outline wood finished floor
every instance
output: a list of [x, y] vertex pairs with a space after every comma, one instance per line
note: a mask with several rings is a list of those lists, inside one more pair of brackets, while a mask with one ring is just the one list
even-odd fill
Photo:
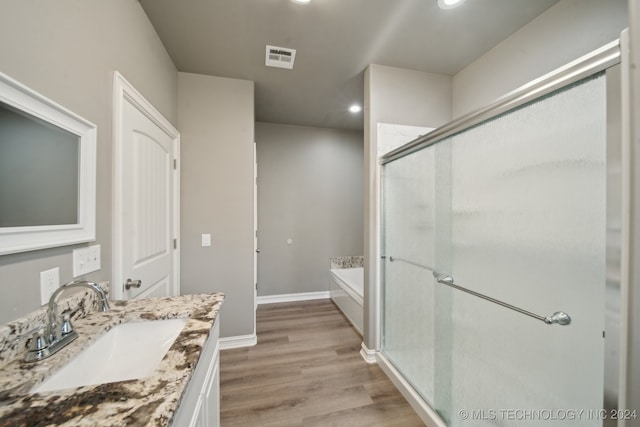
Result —
[[335, 305], [329, 300], [260, 305], [257, 312], [257, 331], [258, 343], [255, 347], [221, 351], [221, 426], [350, 426], [397, 426], [408, 427], [424, 425], [409, 405], [377, 365], [367, 365], [359, 354], [361, 338]]

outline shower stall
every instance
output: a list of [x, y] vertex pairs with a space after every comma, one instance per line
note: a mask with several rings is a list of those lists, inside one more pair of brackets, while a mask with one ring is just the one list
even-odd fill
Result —
[[385, 370], [390, 371], [428, 407], [429, 418], [435, 425], [462, 426], [501, 425], [606, 426], [617, 414], [619, 372], [621, 269], [623, 150], [621, 87], [626, 84], [620, 42], [614, 42], [501, 98], [496, 103], [450, 123], [381, 157], [381, 256], [380, 359]]

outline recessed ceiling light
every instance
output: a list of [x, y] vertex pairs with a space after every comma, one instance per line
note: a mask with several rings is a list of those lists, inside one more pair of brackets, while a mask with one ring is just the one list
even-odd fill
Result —
[[438, 0], [438, 6], [442, 9], [451, 9], [456, 7], [460, 5], [465, 1], [463, 0]]
[[311, 0], [290, 0], [296, 3], [302, 4], [306, 4], [310, 3]]
[[362, 107], [360, 105], [354, 104], [349, 107], [349, 111], [352, 113], [358, 113], [362, 111]]

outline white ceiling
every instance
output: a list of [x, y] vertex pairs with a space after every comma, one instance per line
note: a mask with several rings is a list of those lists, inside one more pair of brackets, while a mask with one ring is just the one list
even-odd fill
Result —
[[[371, 63], [453, 75], [559, 0], [468, 0], [455, 10], [439, 10], [436, 0], [313, 0], [306, 6], [287, 0], [139, 0], [179, 71], [251, 80], [255, 82], [256, 121], [349, 129], [363, 129], [362, 113], [354, 115], [346, 111], [351, 103], [363, 103], [364, 69]], [[291, 70], [264, 67], [266, 44], [297, 49], [295, 67]]]

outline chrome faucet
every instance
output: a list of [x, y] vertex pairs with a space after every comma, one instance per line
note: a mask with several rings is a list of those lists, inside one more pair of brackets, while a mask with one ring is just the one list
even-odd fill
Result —
[[48, 305], [47, 318], [48, 324], [46, 328], [40, 328], [31, 340], [26, 358], [27, 362], [42, 360], [56, 353], [78, 337], [70, 321], [70, 314], [63, 314], [61, 323], [57, 313], [58, 309], [57, 300], [60, 295], [71, 288], [84, 287], [91, 289], [97, 293], [100, 299], [101, 311], [105, 312], [110, 309], [106, 295], [100, 286], [95, 283], [86, 281], [73, 281], [64, 285], [55, 291], [51, 296]]
[[[94, 290], [100, 296], [101, 311], [105, 312], [110, 309], [107, 298], [102, 289], [95, 282], [81, 281], [72, 281], [57, 289], [51, 296], [48, 305], [48, 311], [47, 315], [49, 323], [48, 328], [48, 336], [52, 343], [64, 336], [69, 334], [72, 330], [65, 333], [62, 328], [58, 326], [57, 303], [58, 297], [67, 290], [78, 287], [85, 287]], [[69, 325], [64, 324], [61, 326], [66, 327]], [[65, 324], [67, 320], [65, 319]]]

